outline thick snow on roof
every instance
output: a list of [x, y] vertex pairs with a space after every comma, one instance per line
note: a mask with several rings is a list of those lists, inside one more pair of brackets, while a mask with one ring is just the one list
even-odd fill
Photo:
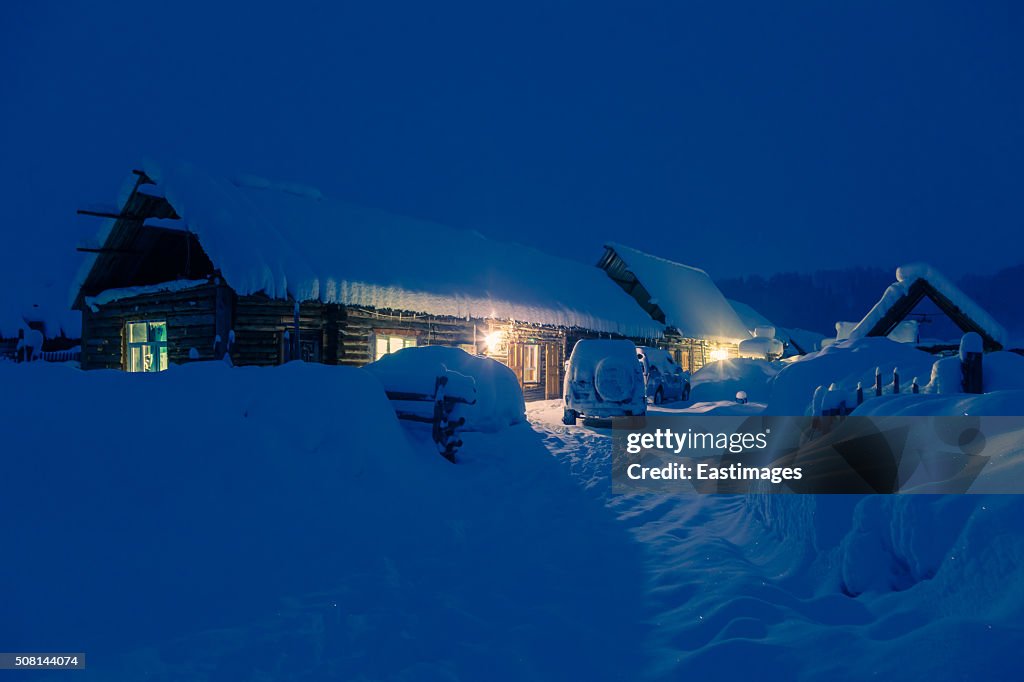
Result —
[[476, 233], [329, 200], [313, 189], [252, 178], [230, 181], [209, 175], [189, 165], [149, 165], [143, 167], [200, 242], [228, 283], [240, 294], [263, 292], [274, 298], [293, 298], [458, 317], [493, 318], [581, 328], [639, 337], [659, 337], [663, 329], [597, 268], [551, 255], [521, 245], [491, 241]]
[[661, 258], [615, 243], [607, 243], [607, 247], [613, 249], [652, 296], [652, 302], [659, 306], [666, 316], [666, 325], [674, 327], [687, 337], [730, 342], [751, 338], [750, 333], [727, 300], [705, 271]]
[[1005, 329], [986, 312], [942, 274], [929, 265], [917, 263], [898, 267], [896, 274], [896, 282], [889, 286], [878, 303], [873, 307], [849, 334], [850, 339], [857, 339], [865, 337], [891, 309], [894, 304], [905, 296], [913, 284], [920, 280], [926, 281], [947, 298], [968, 317], [981, 327], [993, 339], [1005, 347], [1009, 346], [1009, 337]]
[[100, 306], [126, 298], [149, 294], [180, 291], [210, 284], [206, 279], [200, 280], [177, 280], [153, 285], [129, 287], [117, 289], [109, 289], [93, 297], [85, 297], [84, 302], [94, 312], [98, 312]]
[[759, 326], [776, 326], [775, 324], [759, 312], [747, 304], [742, 302], [731, 299], [727, 299], [741, 321], [748, 330], [752, 330]]

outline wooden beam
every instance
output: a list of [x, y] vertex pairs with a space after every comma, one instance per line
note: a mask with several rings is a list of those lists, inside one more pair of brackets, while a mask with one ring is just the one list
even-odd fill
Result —
[[86, 253], [110, 253], [133, 254], [140, 254], [140, 251], [132, 249], [118, 248], [102, 247], [98, 248], [86, 247], [77, 247], [75, 251]]
[[138, 221], [143, 220], [143, 217], [131, 215], [84, 209], [79, 209], [75, 212], [80, 215], [121, 220], [131, 220]]

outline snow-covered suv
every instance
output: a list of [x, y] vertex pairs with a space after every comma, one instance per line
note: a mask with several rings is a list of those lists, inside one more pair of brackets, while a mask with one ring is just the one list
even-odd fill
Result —
[[689, 399], [690, 389], [690, 375], [679, 366], [667, 350], [652, 347], [640, 346], [637, 349], [637, 358], [642, 366], [646, 389], [646, 395], [649, 401], [655, 404]]
[[575, 424], [579, 417], [606, 418], [616, 416], [637, 416], [646, 414], [645, 386], [642, 366], [637, 360], [637, 349], [633, 342], [626, 340], [606, 340], [584, 339], [577, 342], [567, 363], [564, 387], [564, 411], [563, 422], [568, 425]]

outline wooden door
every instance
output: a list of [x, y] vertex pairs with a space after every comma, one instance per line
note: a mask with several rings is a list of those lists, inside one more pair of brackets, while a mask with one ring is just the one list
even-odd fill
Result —
[[563, 372], [563, 359], [562, 344], [558, 343], [544, 343], [545, 369], [545, 399], [555, 399], [561, 397], [562, 393], [563, 383], [562, 370]]
[[507, 364], [515, 374], [521, 388], [523, 387], [524, 351], [523, 343], [508, 343], [508, 360]]

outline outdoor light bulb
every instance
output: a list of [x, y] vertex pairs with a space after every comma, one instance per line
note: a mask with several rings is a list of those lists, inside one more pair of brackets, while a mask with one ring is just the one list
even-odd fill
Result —
[[724, 360], [729, 358], [729, 352], [724, 349], [717, 349], [710, 352], [710, 357], [712, 361], [719, 361]]
[[499, 347], [504, 337], [504, 332], [499, 330], [489, 333], [485, 338], [488, 351], [493, 352]]

